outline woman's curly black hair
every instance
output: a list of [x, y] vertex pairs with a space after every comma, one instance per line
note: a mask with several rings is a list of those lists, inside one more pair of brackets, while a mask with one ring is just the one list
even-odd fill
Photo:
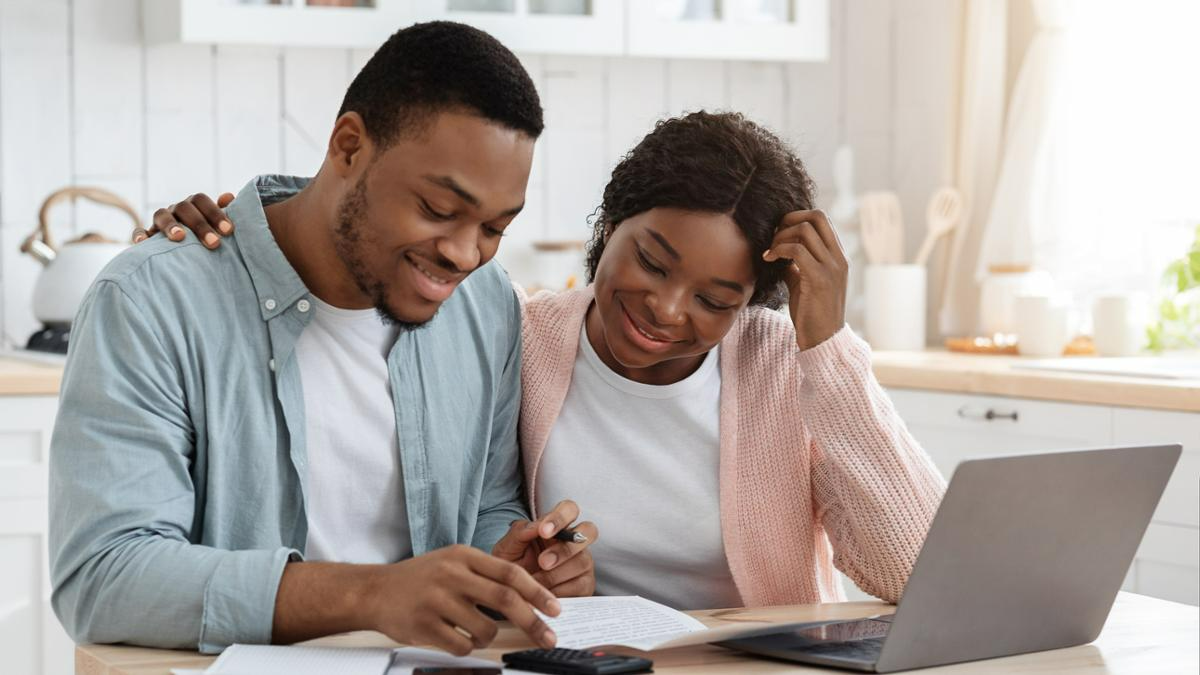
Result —
[[786, 296], [782, 281], [788, 261], [765, 262], [760, 255], [768, 248], [783, 216], [791, 211], [813, 209], [814, 186], [800, 159], [774, 133], [736, 113], [711, 113], [702, 111], [660, 121], [615, 167], [594, 218], [592, 237], [586, 249], [587, 281], [592, 282], [609, 235], [624, 220], [660, 206], [699, 212], [729, 213], [749, 243], [756, 284], [749, 304], [778, 308]]

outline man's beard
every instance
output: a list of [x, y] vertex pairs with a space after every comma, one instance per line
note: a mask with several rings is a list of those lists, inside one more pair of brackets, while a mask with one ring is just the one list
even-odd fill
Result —
[[362, 234], [366, 224], [367, 202], [365, 180], [365, 173], [358, 181], [352, 191], [344, 197], [338, 208], [336, 235], [334, 242], [335, 251], [341, 261], [350, 272], [359, 290], [369, 297], [381, 320], [386, 324], [396, 326], [402, 331], [410, 331], [424, 327], [429, 320], [417, 322], [405, 320], [395, 315], [389, 307], [383, 282], [371, 275], [364, 261], [363, 251], [372, 243], [363, 239]]

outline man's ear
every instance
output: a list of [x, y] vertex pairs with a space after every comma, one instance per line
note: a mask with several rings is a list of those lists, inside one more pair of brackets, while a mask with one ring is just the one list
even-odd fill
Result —
[[327, 150], [327, 160], [335, 172], [344, 177], [354, 172], [357, 167], [364, 166], [375, 148], [367, 134], [362, 117], [356, 112], [351, 111], [345, 113], [338, 118], [331, 133]]

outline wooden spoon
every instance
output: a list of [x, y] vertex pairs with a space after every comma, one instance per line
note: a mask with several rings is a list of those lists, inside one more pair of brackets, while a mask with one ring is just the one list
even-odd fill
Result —
[[898, 197], [894, 192], [886, 191], [866, 193], [860, 198], [859, 213], [864, 248], [870, 264], [897, 264], [902, 262], [903, 254], [903, 225], [901, 205]]
[[963, 199], [961, 193], [953, 187], [942, 187], [933, 194], [927, 208], [927, 234], [918, 251], [915, 261], [916, 265], [925, 265], [938, 239], [951, 231], [957, 226], [963, 211]]

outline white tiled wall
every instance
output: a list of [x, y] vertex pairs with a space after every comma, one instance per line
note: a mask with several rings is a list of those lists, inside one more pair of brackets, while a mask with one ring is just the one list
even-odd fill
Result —
[[[36, 325], [28, 302], [38, 265], [16, 249], [35, 224], [38, 206], [50, 191], [68, 184], [93, 184], [116, 190], [148, 216], [155, 208], [198, 191], [236, 191], [255, 172], [313, 173], [319, 165], [330, 126], [346, 85], [371, 52], [355, 50], [144, 45], [141, 36], [139, 0], [0, 0], [0, 323], [0, 334], [9, 346], [23, 342]], [[532, 276], [531, 240], [587, 238], [586, 217], [594, 211], [611, 165], [661, 116], [702, 107], [742, 110], [781, 133], [798, 148], [828, 200], [833, 149], [843, 141], [855, 147], [857, 190], [893, 188], [901, 193], [910, 225], [910, 254], [917, 244], [925, 199], [945, 177], [959, 8], [955, 0], [832, 0], [832, 59], [818, 65], [583, 57], [522, 56], [541, 92], [548, 128], [539, 144], [525, 211], [502, 247], [501, 258], [518, 279]], [[52, 219], [62, 235], [94, 229], [124, 240], [130, 228], [116, 212], [82, 204], [57, 210]]]

